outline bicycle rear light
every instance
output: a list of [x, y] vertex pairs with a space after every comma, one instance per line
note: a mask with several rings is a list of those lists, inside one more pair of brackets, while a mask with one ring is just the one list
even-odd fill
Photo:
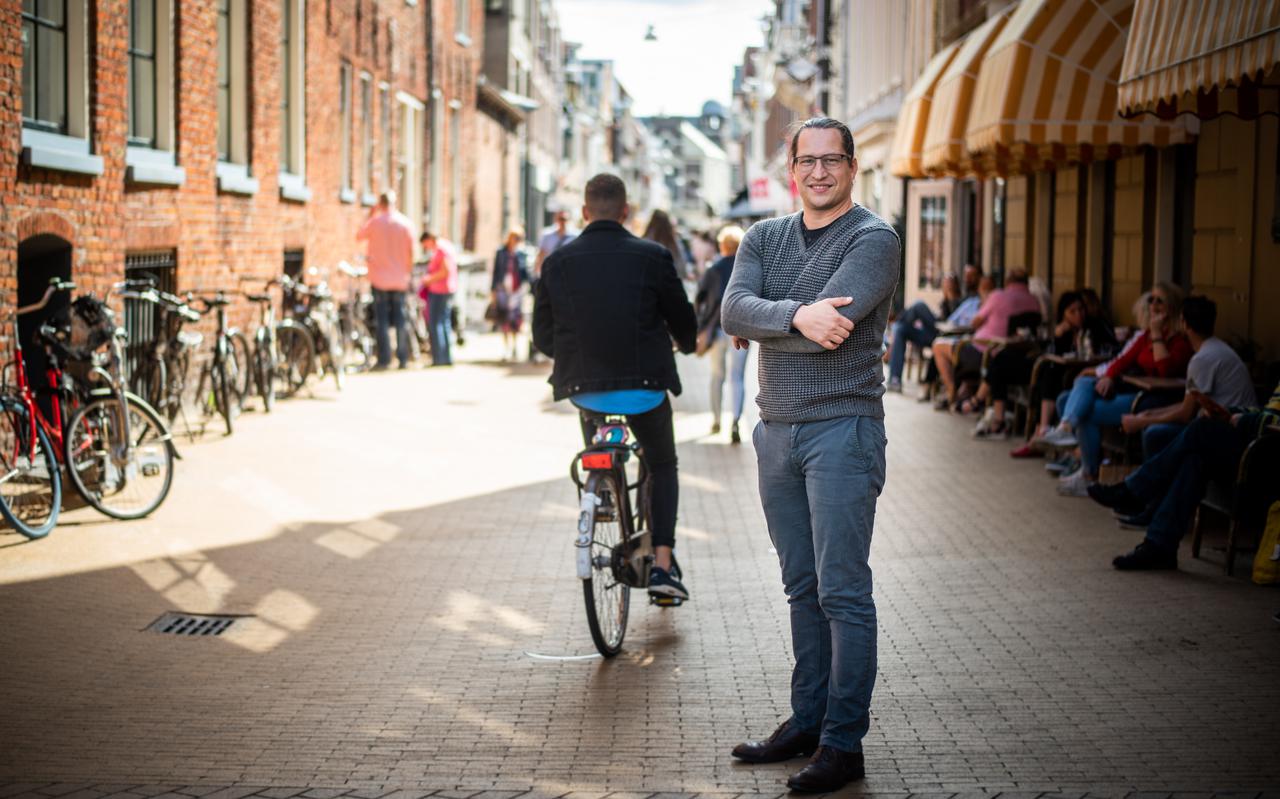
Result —
[[613, 453], [609, 452], [594, 452], [584, 454], [581, 459], [583, 467], [588, 470], [609, 470], [613, 468]]

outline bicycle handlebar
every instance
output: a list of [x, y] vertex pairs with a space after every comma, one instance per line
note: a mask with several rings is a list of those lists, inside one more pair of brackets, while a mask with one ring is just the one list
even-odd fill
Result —
[[21, 315], [40, 310], [47, 306], [48, 303], [54, 294], [59, 291], [68, 291], [76, 289], [76, 284], [71, 281], [65, 281], [58, 278], [53, 278], [41, 299], [37, 302], [26, 306], [22, 306], [15, 309], [15, 315]]

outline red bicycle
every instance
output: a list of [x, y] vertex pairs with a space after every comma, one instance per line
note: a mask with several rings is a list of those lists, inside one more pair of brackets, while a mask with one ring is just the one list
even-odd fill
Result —
[[[19, 532], [30, 538], [44, 537], [56, 524], [62, 498], [62, 466], [71, 484], [90, 505], [113, 518], [131, 519], [147, 515], [162, 503], [170, 488], [176, 452], [167, 426], [145, 400], [125, 390], [120, 373], [123, 331], [115, 329], [110, 309], [90, 295], [72, 302], [71, 319], [65, 330], [43, 323], [34, 337], [49, 356], [44, 385], [33, 388], [27, 376], [20, 336], [14, 335], [12, 372], [15, 380], [0, 396], [0, 512]], [[18, 316], [45, 308], [55, 292], [73, 290], [74, 283], [54, 279], [39, 302], [15, 310]], [[73, 367], [74, 377], [62, 368], [65, 364]]]

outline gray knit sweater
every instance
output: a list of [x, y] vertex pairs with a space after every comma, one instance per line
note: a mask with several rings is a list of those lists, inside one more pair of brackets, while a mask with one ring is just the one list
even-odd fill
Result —
[[[822, 420], [844, 416], [883, 417], [882, 341], [900, 264], [900, 241], [893, 228], [865, 208], [857, 204], [828, 228], [810, 249], [804, 245], [800, 213], [755, 223], [741, 242], [722, 306], [722, 328], [729, 334], [760, 342], [758, 403], [762, 419], [791, 423]], [[851, 296], [854, 301], [838, 310], [856, 324], [851, 336], [834, 350], [826, 350], [791, 327], [796, 310], [819, 299]]]

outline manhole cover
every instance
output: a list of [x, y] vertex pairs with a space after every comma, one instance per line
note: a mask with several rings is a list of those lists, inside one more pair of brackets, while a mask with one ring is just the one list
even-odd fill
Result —
[[217, 615], [167, 612], [149, 625], [146, 630], [158, 633], [185, 636], [218, 636], [232, 627], [236, 622], [249, 617], [241, 615]]

